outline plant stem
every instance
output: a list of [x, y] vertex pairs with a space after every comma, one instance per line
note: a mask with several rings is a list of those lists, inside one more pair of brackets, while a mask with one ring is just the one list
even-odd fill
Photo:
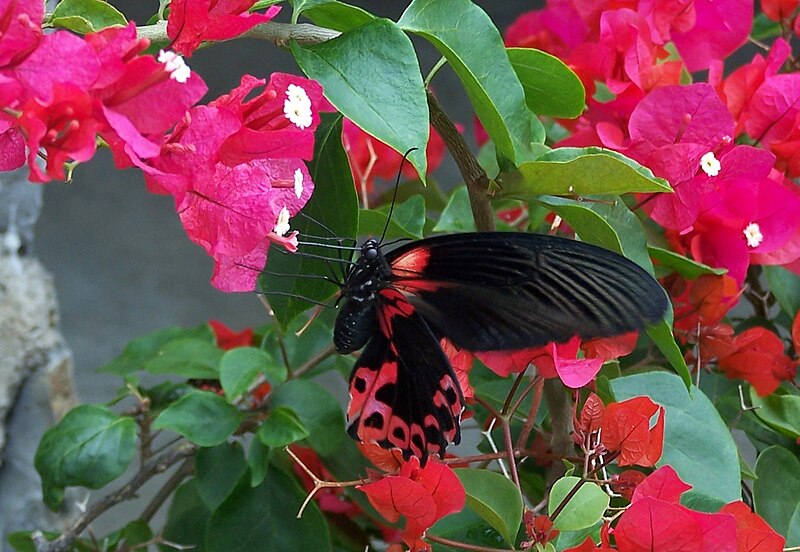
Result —
[[479, 232], [495, 231], [494, 214], [489, 198], [489, 178], [470, 150], [464, 138], [443, 110], [437, 99], [429, 90], [427, 94], [431, 123], [443, 139], [449, 151], [457, 165], [467, 187], [476, 228]]
[[48, 541], [40, 531], [33, 532], [32, 539], [37, 552], [67, 552], [76, 538], [98, 517], [106, 511], [119, 503], [134, 497], [139, 489], [154, 476], [165, 471], [174, 464], [195, 454], [197, 447], [190, 443], [185, 443], [149, 462], [132, 478], [125, 485], [96, 503], [81, 516], [64, 532], [56, 540]]
[[[310, 45], [322, 43], [337, 37], [341, 34], [337, 31], [309, 24], [289, 24], [270, 21], [256, 26], [239, 36], [253, 38], [267, 41], [281, 47], [287, 47], [293, 39], [300, 45]], [[161, 21], [155, 24], [136, 28], [139, 37], [148, 39], [153, 42], [169, 42], [166, 30], [166, 21]]]
[[519, 490], [522, 496], [522, 492], [516, 465], [515, 453], [512, 440], [510, 426], [508, 418], [504, 416], [488, 403], [484, 400], [476, 396], [475, 399], [480, 405], [487, 409], [496, 420], [500, 422], [504, 437], [505, 449], [504, 453], [509, 463], [512, 480]]
[[[572, 415], [570, 402], [565, 392], [565, 386], [558, 378], [545, 380], [543, 391], [544, 399], [551, 417], [552, 434], [550, 441], [551, 450], [554, 455], [561, 457], [566, 457], [573, 454], [573, 444], [570, 434]], [[549, 485], [562, 476], [565, 468], [561, 462], [553, 462], [548, 472], [546, 481]]]
[[528, 416], [518, 437], [516, 448], [524, 450], [527, 446], [527, 442], [534, 425], [535, 421], [542, 399], [544, 384], [544, 378], [537, 375], [534, 380], [534, 394]]
[[470, 544], [457, 541], [441, 537], [433, 536], [426, 536], [425, 539], [432, 542], [455, 548], [476, 552], [517, 552], [517, 549], [504, 549]]
[[438, 72], [447, 62], [446, 58], [443, 55], [436, 63], [425, 78], [423, 83], [426, 89], [429, 87], [432, 80]]
[[332, 343], [293, 371], [292, 378], [298, 378], [305, 373], [309, 371], [331, 356], [336, 353], [335, 345]]
[[153, 498], [143, 511], [139, 519], [149, 523], [152, 518], [185, 478], [194, 473], [194, 459], [190, 457], [185, 460], [177, 469], [165, 484], [161, 487]]

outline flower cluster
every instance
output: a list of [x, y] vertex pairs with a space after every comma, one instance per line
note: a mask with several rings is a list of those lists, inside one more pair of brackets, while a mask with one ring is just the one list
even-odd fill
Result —
[[[723, 506], [718, 513], [705, 513], [690, 509], [680, 503], [681, 496], [692, 487], [683, 482], [670, 466], [664, 466], [652, 473], [635, 486], [631, 498], [631, 505], [626, 509], [613, 529], [606, 525], [601, 532], [602, 542], [597, 546], [590, 536], [579, 546], [567, 549], [567, 552], [602, 552], [614, 550], [625, 552], [643, 552], [647, 550], [681, 550], [702, 552], [716, 550], [780, 551], [785, 543], [785, 539], [776, 533], [758, 516], [739, 500]], [[612, 547], [609, 541], [609, 533], [614, 536], [616, 547]]]
[[[171, 195], [188, 236], [216, 260], [212, 284], [224, 291], [248, 291], [254, 289], [256, 277], [264, 265], [270, 242], [291, 250], [296, 249], [296, 233], [290, 232], [289, 219], [301, 209], [314, 189], [304, 161], [312, 158], [322, 92], [316, 81], [277, 73], [267, 82], [246, 74], [238, 88], [204, 106], [194, 106], [208, 91], [203, 79], [191, 71], [177, 52], [189, 55], [202, 41], [227, 39], [273, 17], [280, 8], [273, 7], [263, 14], [247, 12], [254, 2], [172, 2], [168, 27], [175, 51], [162, 51], [156, 57], [144, 53], [150, 42], [137, 37], [136, 26], [112, 27], [80, 37], [66, 31], [42, 33], [44, 10], [41, 1], [9, 2], [0, 6], [0, 19], [4, 25], [0, 43], [0, 170], [14, 170], [27, 161], [32, 182], [68, 179], [75, 163], [91, 159], [99, 141], [111, 148], [117, 168], [138, 167], [144, 172], [150, 192]], [[46, 160], [44, 168], [39, 165], [39, 156]], [[60, 63], [65, 56], [70, 58], [70, 64]]]
[[[729, 377], [742, 378], [752, 383], [760, 395], [767, 395], [796, 374], [796, 364], [787, 355], [776, 333], [757, 327], [737, 335], [722, 319], [739, 299], [751, 265], [779, 265], [800, 273], [800, 190], [791, 179], [800, 174], [797, 155], [800, 132], [800, 74], [780, 72], [792, 50], [784, 38], [776, 39], [766, 56], [756, 55], [752, 61], [724, 76], [724, 60], [748, 39], [754, 3], [743, 0], [715, 3], [696, 0], [677, 2], [580, 3], [567, 0], [550, 0], [545, 7], [522, 15], [505, 31], [507, 46], [540, 48], [559, 57], [575, 71], [587, 89], [587, 110], [578, 119], [559, 121], [569, 133], [559, 146], [603, 146], [635, 159], [671, 184], [674, 194], [642, 194], [635, 205], [661, 226], [670, 249], [704, 264], [727, 270], [726, 276], [687, 280], [674, 275], [664, 282], [675, 304], [676, 336], [684, 342], [699, 345], [701, 366], [713, 364]], [[790, 28], [796, 23], [796, 2], [765, 2], [764, 13]], [[708, 70], [708, 83], [684, 84], [683, 70]], [[669, 41], [681, 58], [669, 55], [664, 47]]]

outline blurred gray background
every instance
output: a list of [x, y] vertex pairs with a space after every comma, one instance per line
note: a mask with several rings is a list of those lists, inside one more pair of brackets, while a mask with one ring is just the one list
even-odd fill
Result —
[[[37, 227], [33, 252], [54, 276], [61, 309], [61, 329], [74, 354], [80, 398], [86, 402], [101, 402], [111, 398], [120, 382], [118, 378], [94, 372], [119, 354], [130, 339], [170, 325], [193, 326], [209, 319], [218, 319], [236, 329], [266, 323], [266, 312], [253, 294], [222, 294], [209, 285], [213, 261], [185, 237], [170, 197], [147, 194], [139, 170], [116, 171], [107, 151], [100, 151], [96, 157], [76, 170], [72, 185], [53, 182], [44, 186], [44, 205]], [[267, 78], [274, 70], [301, 74], [290, 54], [269, 44], [253, 40], [236, 40], [200, 50], [186, 62], [203, 77], [210, 88], [204, 103], [234, 88], [244, 73]], [[472, 143], [472, 110], [453, 72], [445, 67], [434, 80], [434, 87], [448, 115], [465, 125], [467, 139]], [[477, 1], [487, 11], [501, 31], [519, 14], [534, 7], [534, 1]], [[157, 1], [111, 0], [128, 18], [142, 24], [157, 10]], [[396, 20], [408, 3], [404, 1], [352, 2], [380, 15]], [[449, 157], [434, 176], [448, 189], [461, 180]], [[413, 39], [420, 53], [423, 74], [429, 70], [440, 56], [423, 40]], [[287, 21], [291, 10], [286, 6], [276, 20]]]

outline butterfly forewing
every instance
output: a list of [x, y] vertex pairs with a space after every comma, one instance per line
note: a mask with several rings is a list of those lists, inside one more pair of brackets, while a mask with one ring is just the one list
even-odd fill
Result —
[[565, 341], [576, 335], [586, 339], [619, 334], [642, 328], [647, 322], [658, 320], [666, 310], [667, 298], [660, 286], [646, 271], [626, 258], [590, 244], [546, 235], [495, 232], [447, 235], [414, 242], [386, 254], [392, 270], [392, 286], [409, 295], [409, 300], [437, 332], [448, 337], [459, 347], [477, 351], [518, 349]]
[[460, 416], [463, 409], [463, 398], [455, 375], [435, 336], [422, 317], [400, 292], [392, 289], [384, 289], [376, 297], [379, 327], [358, 359], [351, 375], [350, 386], [351, 400], [348, 411], [349, 432], [359, 440], [375, 442], [386, 448], [399, 448], [405, 457], [416, 456], [424, 462], [430, 452], [443, 456], [448, 442], [458, 443], [460, 439]]

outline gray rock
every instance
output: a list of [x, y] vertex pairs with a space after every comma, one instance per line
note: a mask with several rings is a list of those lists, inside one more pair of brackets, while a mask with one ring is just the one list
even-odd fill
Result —
[[41, 205], [41, 190], [25, 181], [25, 172], [0, 173], [0, 533], [3, 537], [2, 550], [7, 547], [5, 536], [12, 531], [40, 528], [61, 528], [72, 516], [70, 512], [51, 513], [43, 504], [39, 477], [33, 466], [36, 448], [43, 432], [76, 404], [72, 371], [72, 359], [58, 328], [58, 306], [52, 278], [37, 260], [29, 256], [33, 236], [33, 227]]

